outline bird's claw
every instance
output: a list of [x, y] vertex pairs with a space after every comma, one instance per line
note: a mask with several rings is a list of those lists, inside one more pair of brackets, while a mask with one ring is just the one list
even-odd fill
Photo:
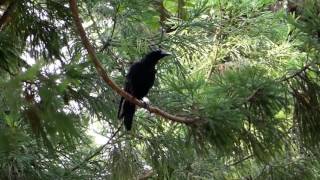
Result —
[[148, 109], [150, 108], [148, 107], [150, 107], [148, 103], [144, 101], [142, 101], [143, 103], [143, 108]]

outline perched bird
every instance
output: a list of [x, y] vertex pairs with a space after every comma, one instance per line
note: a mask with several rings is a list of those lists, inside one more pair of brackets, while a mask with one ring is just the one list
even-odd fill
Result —
[[[162, 50], [154, 50], [146, 55], [139, 61], [132, 64], [127, 75], [126, 76], [126, 80], [124, 90], [136, 98], [141, 100], [145, 96], [146, 96], [148, 92], [153, 85], [154, 84], [156, 71], [155, 67], [159, 60], [164, 57], [171, 54]], [[124, 119], [124, 123], [126, 130], [130, 131], [132, 126], [133, 117], [136, 109], [136, 105], [129, 102], [122, 97], [121, 98], [118, 113], [118, 119]]]

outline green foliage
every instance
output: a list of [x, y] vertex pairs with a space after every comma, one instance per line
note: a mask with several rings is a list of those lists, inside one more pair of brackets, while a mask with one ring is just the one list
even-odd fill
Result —
[[[320, 115], [319, 56], [320, 45], [319, 36], [319, 0], [308, 0], [299, 5], [298, 10], [292, 14], [283, 9], [272, 13], [271, 8], [276, 2], [272, 0], [185, 0], [133, 1], [129, 0], [93, 1], [79, 1], [78, 5], [86, 32], [107, 72], [117, 84], [122, 84], [129, 65], [151, 49], [160, 47], [172, 52], [173, 56], [160, 62], [158, 66], [157, 80], [148, 97], [153, 104], [174, 115], [200, 119], [196, 123], [189, 125], [174, 122], [149, 113], [142, 109], [137, 109], [132, 132], [125, 132], [116, 116], [119, 98], [101, 79], [90, 62], [74, 28], [70, 9], [66, 1], [25, 0], [17, 3], [6, 24], [0, 24], [0, 151], [0, 179], [179, 179], [319, 179], [319, 147], [320, 137], [318, 132]], [[12, 1], [0, 2], [0, 19]], [[98, 137], [108, 140], [99, 148], [94, 140]]]
[[239, 156], [243, 150], [248, 151], [247, 153], [255, 155], [260, 159], [266, 161], [271, 156], [281, 150], [281, 146], [283, 122], [282, 122], [274, 116], [280, 112], [285, 105], [285, 98], [280, 84], [271, 79], [271, 77], [267, 77], [265, 71], [257, 68], [245, 66], [238, 70], [227, 71], [224, 74], [213, 77], [213, 82], [209, 85], [202, 95], [201, 103], [204, 108], [201, 112], [202, 116], [206, 118], [208, 122], [205, 126], [205, 137], [210, 139], [210, 142], [223, 152], [230, 156], [233, 152], [237, 152]]

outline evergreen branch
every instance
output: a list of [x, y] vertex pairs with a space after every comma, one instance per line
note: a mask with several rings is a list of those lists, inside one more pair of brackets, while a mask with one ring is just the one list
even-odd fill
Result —
[[[209, 80], [212, 75], [214, 71], [216, 66], [214, 64], [217, 60], [218, 59], [218, 55], [220, 52], [220, 48], [219, 41], [216, 46], [217, 46], [214, 53], [214, 56], [211, 62], [213, 63], [209, 66], [211, 66], [207, 76], [207, 80], [208, 78]], [[214, 35], [214, 40], [212, 41], [216, 41], [218, 36], [219, 36], [220, 32], [220, 28], [217, 33]]]
[[75, 22], [75, 25], [81, 39], [82, 43], [88, 52], [88, 54], [94, 65], [98, 73], [107, 85], [108, 85], [118, 94], [123, 97], [130, 102], [140, 107], [147, 109], [150, 113], [154, 113], [164, 118], [172, 121], [181, 123], [190, 124], [197, 122], [200, 118], [181, 117], [170, 114], [156, 107], [151, 106], [147, 107], [146, 108], [145, 103], [137, 99], [123, 90], [112, 81], [103, 67], [101, 63], [97, 57], [95, 51], [92, 46], [81, 23], [77, 6], [77, 0], [69, 0], [69, 2], [73, 18]]
[[313, 65], [315, 63], [309, 63], [307, 64], [300, 69], [295, 72], [291, 75], [287, 77], [283, 77], [280, 81], [286, 81], [297, 76], [306, 71], [309, 67]]
[[95, 152], [86, 158], [80, 163], [71, 169], [71, 173], [72, 172], [78, 169], [84, 164], [96, 156], [100, 154], [100, 153], [106, 146], [110, 144], [113, 139], [120, 131], [120, 128], [121, 130], [123, 124], [121, 124], [118, 129], [114, 132], [110, 138], [106, 143], [102, 145], [97, 149], [96, 150]]
[[247, 97], [246, 102], [249, 102], [253, 100], [256, 96], [257, 94], [258, 96], [259, 92], [261, 92], [263, 89], [263, 87], [261, 86], [257, 88], [251, 95]]
[[229, 167], [237, 165], [253, 157], [254, 157], [254, 155], [250, 155], [245, 157], [244, 158], [232, 163], [227, 165], [227, 167]]
[[86, 8], [88, 12], [88, 16], [89, 16], [93, 24], [93, 27], [96, 32], [97, 33], [99, 38], [100, 38], [103, 43], [105, 42], [102, 40], [102, 36], [100, 32], [99, 33], [99, 28], [96, 21], [93, 16], [92, 13], [91, 9], [90, 8]]
[[117, 15], [119, 11], [120, 5], [117, 5], [116, 9], [114, 13], [113, 22], [113, 24], [110, 37], [109, 37], [103, 46], [101, 50], [100, 48], [100, 52], [103, 52], [109, 45], [110, 47], [110, 42], [112, 39], [114, 35], [115, 30], [117, 22]]

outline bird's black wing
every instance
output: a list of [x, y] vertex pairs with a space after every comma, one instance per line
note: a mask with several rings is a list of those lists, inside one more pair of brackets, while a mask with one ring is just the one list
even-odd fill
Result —
[[[124, 107], [125, 101], [126, 101], [124, 97], [121, 97], [120, 104], [119, 102], [118, 114], [118, 118], [121, 119], [124, 117]], [[130, 81], [128, 79], [125, 84], [124, 90], [128, 93], [132, 95], [132, 86]]]
[[[118, 118], [120, 119], [124, 118], [124, 123], [125, 127], [127, 130], [131, 130], [133, 118], [136, 108], [135, 104], [133, 104], [121, 97], [120, 104], [119, 103]], [[126, 77], [126, 81], [124, 89], [125, 91], [134, 96], [135, 96], [135, 86], [134, 82], [135, 82], [134, 78], [136, 73], [138, 73], [139, 69], [139, 63], [135, 63], [130, 67], [129, 72]]]
[[118, 119], [122, 119], [123, 117], [123, 111], [124, 97], [121, 97], [121, 98], [118, 109], [118, 115], [117, 113]]
[[[120, 104], [119, 103], [118, 118], [120, 119], [124, 118], [124, 125], [127, 131], [131, 130], [132, 124], [133, 119], [136, 108], [135, 104], [133, 104], [130, 102], [124, 99], [124, 97], [121, 97]], [[125, 91], [126, 91], [131, 94], [130, 89], [130, 88], [126, 82]]]

